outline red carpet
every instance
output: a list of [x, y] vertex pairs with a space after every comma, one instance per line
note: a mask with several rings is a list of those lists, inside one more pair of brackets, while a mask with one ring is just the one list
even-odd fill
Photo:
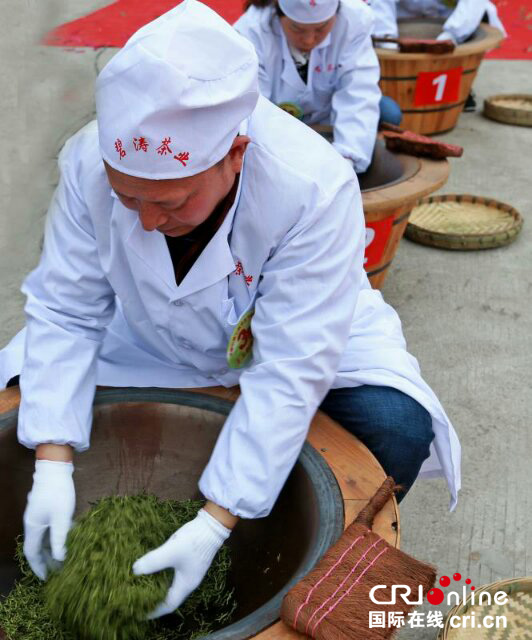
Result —
[[[65, 47], [120, 47], [139, 28], [168, 10], [177, 4], [176, 0], [117, 0], [117, 1], [80, 19], [61, 25], [45, 36], [44, 44]], [[509, 35], [500, 48], [487, 55], [491, 58], [510, 59], [532, 59], [532, 0], [495, 0], [501, 17]], [[206, 4], [215, 10], [232, 24], [242, 12], [243, 0], [205, 0]]]
[[487, 55], [488, 58], [509, 59], [532, 59], [532, 0], [493, 0], [498, 8], [499, 15], [508, 33], [508, 37], [502, 44], [500, 48], [493, 51]]
[[[122, 47], [132, 34], [144, 25], [179, 4], [179, 0], [118, 0], [112, 4], [87, 15], [82, 18], [59, 26], [45, 36], [43, 43], [50, 46], [73, 47]], [[233, 23], [241, 15], [243, 6], [245, 0], [204, 0], [206, 4], [223, 16], [228, 22]]]

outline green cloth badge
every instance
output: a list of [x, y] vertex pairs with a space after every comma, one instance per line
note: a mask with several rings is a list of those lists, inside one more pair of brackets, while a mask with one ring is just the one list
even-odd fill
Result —
[[295, 103], [289, 102], [283, 102], [278, 104], [279, 107], [291, 115], [299, 119], [303, 119], [303, 111], [301, 107]]
[[236, 369], [241, 368], [248, 364], [252, 357], [253, 341], [253, 336], [251, 330], [251, 322], [255, 310], [253, 309], [243, 315], [236, 326], [232, 334], [227, 347], [227, 360], [230, 367]]

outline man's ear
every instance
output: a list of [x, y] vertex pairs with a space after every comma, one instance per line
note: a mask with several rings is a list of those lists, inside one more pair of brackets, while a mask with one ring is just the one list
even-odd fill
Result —
[[236, 173], [240, 173], [241, 169], [242, 169], [243, 159], [246, 149], [251, 140], [248, 136], [238, 135], [234, 140], [230, 149], [228, 153], [231, 169]]

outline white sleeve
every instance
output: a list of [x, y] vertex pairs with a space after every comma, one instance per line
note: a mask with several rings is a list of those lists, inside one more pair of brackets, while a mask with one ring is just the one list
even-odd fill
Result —
[[373, 35], [382, 37], [386, 36], [394, 38], [398, 36], [397, 19], [397, 0], [372, 0], [368, 3], [374, 15], [375, 21], [373, 29]]
[[273, 91], [273, 79], [269, 74], [266, 67], [263, 63], [259, 57], [259, 88], [261, 95], [270, 100], [272, 99]]
[[254, 340], [252, 365], [240, 377], [241, 393], [221, 432], [210, 460], [201, 477], [199, 486], [205, 497], [226, 508], [233, 514], [246, 518], [264, 517], [270, 512], [303, 446], [311, 420], [334, 380], [341, 355], [346, 347], [355, 305], [363, 277], [364, 221], [358, 184], [354, 176], [329, 201], [319, 203], [284, 239], [263, 269], [252, 325]]
[[340, 60], [342, 67], [331, 103], [331, 123], [334, 128], [334, 148], [343, 156], [352, 159], [356, 173], [364, 172], [370, 164], [375, 144], [380, 113], [379, 104], [381, 97], [381, 92], [378, 84], [380, 75], [379, 63], [369, 35], [365, 34], [359, 36], [345, 51]]
[[478, 27], [488, 7], [488, 0], [459, 0], [456, 7], [443, 25], [443, 30], [451, 34], [457, 43], [461, 43], [471, 36]]
[[96, 382], [96, 362], [105, 325], [111, 320], [114, 308], [114, 294], [101, 268], [91, 221], [85, 205], [77, 189], [75, 172], [64, 157], [65, 151], [60, 158], [61, 177], [48, 212], [43, 253], [39, 265], [25, 280], [22, 290], [27, 297], [26, 307], [27, 331], [24, 362], [20, 378], [22, 395], [18, 423], [18, 438], [22, 445], [33, 448], [40, 443], [68, 444], [80, 451], [89, 448], [92, 406]]
[[490, 1], [488, 1], [486, 10], [488, 15], [489, 24], [494, 27], [500, 30], [506, 38], [507, 34], [503, 24], [498, 15], [497, 7]]
[[273, 80], [267, 70], [267, 61], [263, 49], [263, 43], [260, 36], [261, 32], [260, 25], [255, 25], [251, 20], [248, 14], [249, 10], [240, 17], [234, 25], [234, 27], [238, 32], [252, 43], [256, 51], [259, 63], [259, 87], [261, 95], [270, 100], [273, 92]]

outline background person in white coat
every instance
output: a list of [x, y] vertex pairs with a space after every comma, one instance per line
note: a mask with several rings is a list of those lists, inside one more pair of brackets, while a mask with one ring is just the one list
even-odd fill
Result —
[[[365, 232], [360, 193], [354, 171], [319, 135], [258, 95], [258, 63], [252, 45], [205, 5], [188, 0], [140, 30], [99, 74], [96, 90], [97, 119], [68, 140], [59, 158], [61, 177], [49, 210], [42, 259], [24, 283], [27, 325], [0, 354], [0, 386], [20, 373], [19, 442], [36, 450], [35, 474], [24, 517], [24, 550], [34, 572], [44, 579], [47, 572], [42, 542], [49, 531], [53, 558], [62, 560], [75, 506], [73, 454], [89, 448], [95, 385], [174, 388], [240, 384], [241, 394], [224, 425], [198, 487], [208, 501], [197, 517], [133, 565], [135, 573], [152, 573], [169, 567], [175, 571], [172, 586], [153, 617], [171, 612], [200, 584], [215, 554], [239, 518], [265, 517], [270, 511], [302, 448], [311, 419], [319, 406], [365, 442], [386, 469], [407, 491], [419, 473], [444, 472], [455, 504], [460, 482], [460, 449], [455, 432], [434, 393], [421, 378], [416, 360], [407, 352], [398, 316], [369, 285], [363, 266]], [[243, 369], [228, 369], [225, 348], [240, 318], [253, 308], [253, 343], [252, 361]]]
[[367, 0], [374, 12], [375, 18], [374, 35], [398, 37], [397, 19], [413, 18], [439, 18], [443, 19], [442, 31], [436, 39], [440, 40], [451, 40], [456, 44], [460, 44], [467, 40], [476, 30], [484, 17], [493, 26], [505, 33], [504, 28], [498, 16], [496, 6], [489, 0]]
[[[233, 26], [254, 44], [259, 60], [259, 77], [261, 93], [276, 104], [281, 105], [307, 124], [333, 124], [334, 141], [333, 146], [345, 157], [351, 160], [357, 173], [365, 172], [371, 162], [380, 114], [381, 93], [378, 84], [380, 73], [378, 61], [373, 48], [371, 38], [373, 19], [371, 12], [362, 0], [278, 0], [251, 0], [249, 7]], [[399, 124], [401, 118], [400, 108], [387, 97], [383, 103], [383, 119]]]

